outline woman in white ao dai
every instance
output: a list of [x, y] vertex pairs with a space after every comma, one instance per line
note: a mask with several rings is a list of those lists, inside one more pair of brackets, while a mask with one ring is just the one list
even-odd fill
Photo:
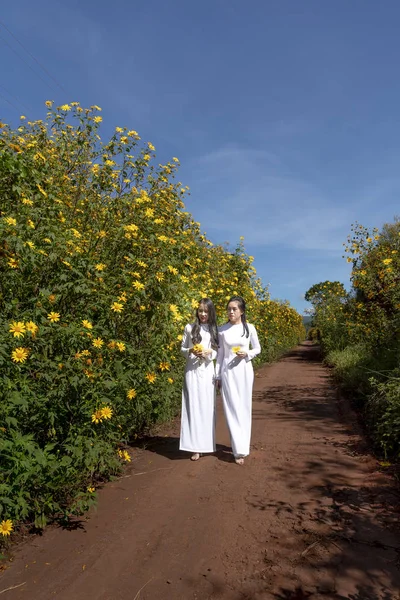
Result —
[[237, 464], [243, 464], [245, 456], [249, 455], [250, 447], [252, 416], [252, 393], [254, 378], [252, 359], [261, 352], [261, 349], [255, 327], [246, 321], [244, 300], [240, 297], [232, 297], [228, 304], [227, 310], [229, 322], [219, 328], [219, 347], [218, 351], [216, 377], [221, 387], [223, 405], [231, 440], [233, 455]]
[[198, 460], [201, 453], [214, 452], [216, 448], [215, 440], [216, 397], [214, 360], [217, 354], [218, 340], [218, 332], [214, 305], [209, 299], [203, 298], [200, 302], [197, 310], [195, 323], [186, 325], [182, 339], [181, 350], [187, 360], [186, 364], [182, 396], [181, 430], [180, 439], [180, 450], [193, 452], [191, 460]]

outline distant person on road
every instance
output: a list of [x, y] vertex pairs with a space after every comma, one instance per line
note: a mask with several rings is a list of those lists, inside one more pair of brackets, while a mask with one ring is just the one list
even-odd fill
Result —
[[219, 328], [219, 346], [217, 358], [216, 377], [218, 384], [221, 388], [223, 405], [231, 440], [233, 454], [236, 463], [242, 466], [245, 457], [249, 455], [250, 451], [251, 426], [252, 422], [252, 392], [254, 377], [252, 359], [261, 352], [261, 349], [255, 327], [246, 321], [246, 307], [244, 299], [239, 296], [234, 296], [229, 301], [227, 307], [228, 322]]
[[211, 300], [207, 298], [202, 298], [196, 311], [195, 323], [185, 326], [181, 347], [181, 351], [187, 360], [186, 364], [182, 397], [182, 404], [180, 450], [192, 452], [191, 460], [197, 461], [203, 453], [215, 452], [216, 393], [214, 360], [217, 354], [218, 344], [218, 331], [215, 307]]

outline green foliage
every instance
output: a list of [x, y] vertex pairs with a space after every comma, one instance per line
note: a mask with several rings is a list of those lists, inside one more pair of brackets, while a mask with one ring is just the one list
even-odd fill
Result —
[[366, 411], [369, 418], [368, 420], [375, 435], [374, 437], [379, 440], [380, 445], [384, 451], [386, 456], [390, 455], [399, 454], [400, 450], [400, 369], [395, 369], [387, 379], [380, 382], [374, 378], [371, 378], [372, 392], [368, 400]]
[[317, 327], [311, 327], [308, 331], [307, 335], [307, 339], [310, 341], [320, 341], [321, 338], [320, 331]]
[[325, 363], [334, 368], [334, 375], [341, 385], [343, 390], [347, 392], [356, 392], [360, 395], [364, 393], [365, 384], [367, 384], [370, 376], [369, 367], [371, 360], [371, 356], [367, 348], [361, 344], [349, 346], [343, 349], [333, 350], [328, 353], [325, 358]]
[[334, 373], [344, 389], [354, 397], [365, 411], [366, 424], [377, 446], [383, 448], [385, 452], [400, 453], [400, 438], [398, 424], [398, 412], [400, 408], [400, 395], [398, 391], [398, 375], [394, 377], [400, 359], [400, 223], [395, 217], [394, 223], [384, 225], [380, 233], [376, 228], [371, 232], [356, 223], [346, 246], [347, 261], [353, 265], [351, 279], [353, 287], [351, 294], [340, 293], [340, 284], [318, 283], [307, 291], [306, 298], [313, 303], [315, 311], [314, 322], [321, 332], [323, 349], [327, 355], [325, 360], [334, 367]]

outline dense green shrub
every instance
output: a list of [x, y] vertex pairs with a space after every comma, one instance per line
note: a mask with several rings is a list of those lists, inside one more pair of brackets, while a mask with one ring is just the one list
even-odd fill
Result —
[[353, 289], [349, 295], [339, 282], [323, 282], [315, 285], [306, 292], [306, 297], [314, 306], [314, 322], [321, 332], [323, 348], [327, 363], [333, 366], [335, 376], [345, 391], [351, 394], [365, 411], [366, 424], [377, 446], [394, 455], [400, 453], [400, 432], [398, 426], [398, 415], [400, 408], [400, 399], [397, 368], [400, 361], [400, 222], [396, 218], [394, 223], [386, 224], [379, 233], [375, 228], [371, 233], [360, 225], [356, 225], [346, 247], [347, 259], [353, 266], [351, 278]]

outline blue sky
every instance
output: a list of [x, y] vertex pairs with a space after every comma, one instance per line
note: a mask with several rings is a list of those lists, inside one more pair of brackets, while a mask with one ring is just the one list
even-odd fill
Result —
[[[84, 106], [96, 104], [102, 107], [104, 137], [117, 126], [127, 126], [155, 145], [160, 163], [176, 155], [181, 161], [180, 180], [192, 190], [186, 206], [213, 242], [235, 245], [243, 234], [247, 252], [255, 257], [255, 268], [274, 298], [287, 299], [300, 313], [307, 306], [302, 295], [313, 284], [326, 279], [349, 283], [349, 266], [342, 257], [344, 244], [353, 222], [379, 227], [400, 212], [400, 80], [398, 73], [400, 58], [400, 3], [396, 0], [336, 0], [330, 3], [319, 0], [204, 0], [200, 3], [188, 0], [113, 0], [46, 1], [16, 0], [3, 5], [0, 27], [0, 119], [16, 126], [21, 113], [32, 119], [45, 117], [44, 101], [51, 98], [58, 104], [76, 100]], [[43, 71], [32, 56], [48, 71]], [[29, 55], [10, 32], [23, 44]]]

